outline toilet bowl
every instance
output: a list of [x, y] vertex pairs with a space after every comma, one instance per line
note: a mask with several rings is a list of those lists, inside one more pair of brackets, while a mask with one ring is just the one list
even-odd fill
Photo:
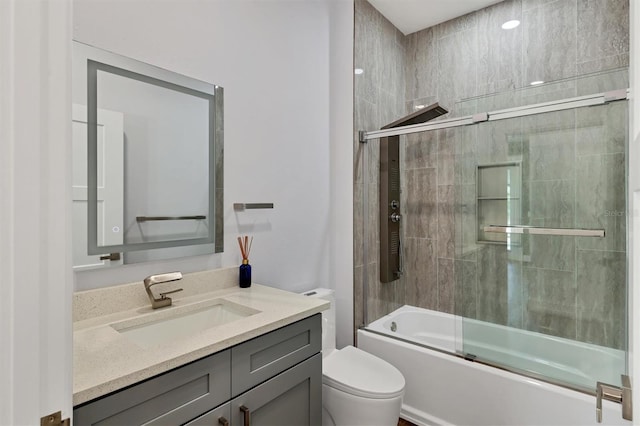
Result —
[[335, 315], [333, 290], [321, 288], [302, 293], [307, 296], [322, 298], [331, 301], [331, 308], [322, 313], [323, 339], [323, 378], [322, 383], [323, 411], [322, 420], [324, 426], [358, 425], [367, 426], [396, 426], [399, 417], [405, 385], [405, 379], [399, 370], [384, 360], [352, 346], [348, 346], [339, 350], [335, 349]]

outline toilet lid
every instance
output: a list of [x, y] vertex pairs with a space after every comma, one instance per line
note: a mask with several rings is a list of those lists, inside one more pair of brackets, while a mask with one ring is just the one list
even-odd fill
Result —
[[342, 349], [334, 351], [323, 360], [323, 383], [327, 385], [353, 395], [375, 399], [393, 398], [402, 395], [405, 385], [405, 380], [400, 371], [386, 361], [352, 346], [348, 346]]

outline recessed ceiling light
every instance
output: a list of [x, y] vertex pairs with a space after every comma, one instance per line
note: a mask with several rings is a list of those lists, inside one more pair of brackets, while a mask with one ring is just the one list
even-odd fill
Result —
[[423, 104], [419, 105], [416, 105], [414, 108], [417, 110], [425, 108], [425, 105], [421, 105]]
[[363, 74], [364, 70], [360, 68], [355, 68], [354, 73], [357, 75]]
[[520, 25], [520, 21], [518, 20], [511, 20], [502, 24], [502, 29], [509, 30], [509, 29], [513, 29]]
[[544, 83], [544, 81], [538, 80], [537, 81], [533, 81], [529, 84], [532, 86], [540, 85]]

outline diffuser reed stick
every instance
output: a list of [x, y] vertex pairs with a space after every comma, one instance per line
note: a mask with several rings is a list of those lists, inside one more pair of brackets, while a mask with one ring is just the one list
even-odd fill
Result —
[[249, 241], [249, 236], [245, 236], [243, 237], [237, 237], [238, 242], [241, 253], [243, 260], [248, 260], [253, 240], [253, 235]]

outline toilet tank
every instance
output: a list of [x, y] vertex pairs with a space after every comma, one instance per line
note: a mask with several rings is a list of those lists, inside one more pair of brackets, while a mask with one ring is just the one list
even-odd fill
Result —
[[323, 357], [325, 357], [334, 350], [336, 346], [335, 323], [335, 303], [334, 290], [325, 288], [317, 288], [301, 293], [306, 296], [319, 298], [330, 301], [330, 308], [322, 312], [322, 349]]

